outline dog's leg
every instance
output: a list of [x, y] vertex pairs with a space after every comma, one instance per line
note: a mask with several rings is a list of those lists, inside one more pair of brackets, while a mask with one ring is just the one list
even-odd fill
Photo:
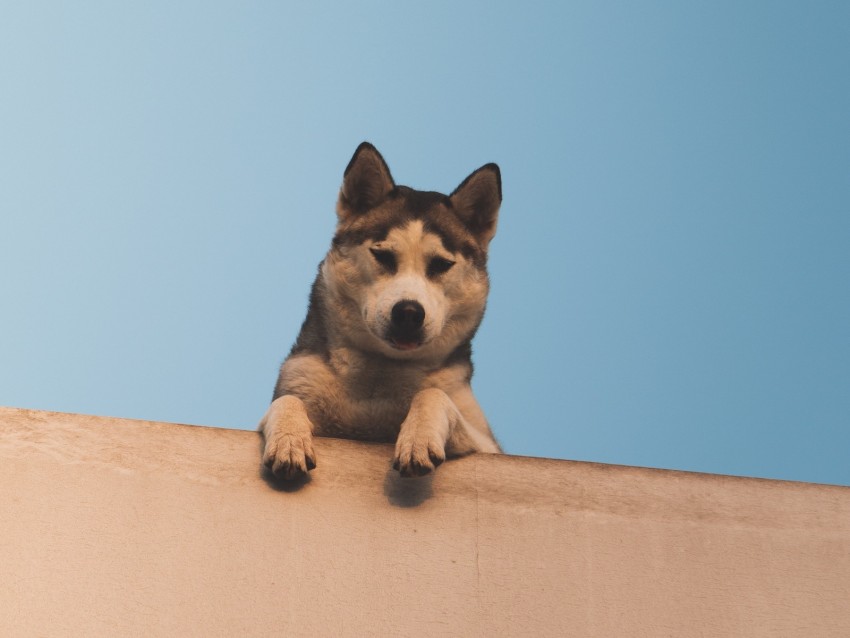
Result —
[[[413, 398], [409, 412], [401, 426], [395, 449], [394, 467], [405, 477], [420, 476], [430, 473], [446, 459], [446, 443], [463, 425], [463, 417], [451, 399], [443, 390], [436, 388], [429, 388], [420, 391]], [[473, 446], [468, 452], [476, 451]]]
[[260, 422], [259, 427], [265, 438], [265, 448], [262, 462], [276, 475], [289, 480], [299, 477], [317, 466], [312, 443], [313, 427], [302, 400], [293, 395], [283, 395], [274, 400]]
[[465, 385], [456, 388], [449, 393], [449, 397], [460, 413], [462, 418], [446, 444], [447, 457], [460, 456], [474, 452], [501, 453], [501, 449], [494, 437], [486, 418], [469, 385]]

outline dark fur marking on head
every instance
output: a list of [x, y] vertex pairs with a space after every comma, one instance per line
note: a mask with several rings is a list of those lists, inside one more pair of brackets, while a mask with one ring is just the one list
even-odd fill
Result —
[[432, 191], [420, 191], [404, 186], [397, 186], [395, 190], [395, 196], [403, 200], [405, 210], [409, 211], [415, 218], [420, 218], [425, 215], [430, 211], [442, 205], [450, 208], [452, 206], [451, 201], [447, 196], [441, 193]]
[[422, 220], [424, 231], [437, 235], [441, 240], [446, 250], [455, 254], [460, 253], [477, 267], [482, 269], [486, 264], [486, 253], [470, 233], [466, 224], [461, 220], [453, 209], [451, 200], [444, 194], [431, 191], [418, 191], [405, 186], [397, 186], [381, 204], [366, 213], [355, 218], [343, 228], [338, 231], [333, 240], [334, 247], [359, 245], [367, 241], [379, 242], [385, 240], [390, 230], [395, 227], [402, 227], [414, 220]]
[[423, 220], [424, 231], [432, 233], [439, 237], [447, 251], [454, 253], [459, 253], [479, 267], [483, 267], [486, 262], [486, 254], [469, 238], [469, 234], [457, 220], [454, 215], [447, 211], [442, 214], [430, 216]]

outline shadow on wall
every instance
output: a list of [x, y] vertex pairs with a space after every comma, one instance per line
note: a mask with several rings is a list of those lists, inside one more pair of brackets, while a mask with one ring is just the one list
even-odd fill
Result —
[[384, 484], [384, 493], [390, 504], [397, 507], [408, 508], [418, 506], [431, 497], [433, 493], [433, 473], [426, 476], [414, 478], [403, 478], [394, 468], [389, 468], [386, 474]]

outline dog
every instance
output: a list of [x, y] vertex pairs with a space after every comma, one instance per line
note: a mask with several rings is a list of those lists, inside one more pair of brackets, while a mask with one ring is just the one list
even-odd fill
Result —
[[299, 478], [317, 466], [312, 441], [313, 435], [381, 442], [395, 442], [394, 468], [406, 477], [427, 475], [446, 459], [476, 452], [502, 452], [469, 385], [472, 374], [471, 341], [483, 317], [489, 286], [487, 267], [488, 246], [494, 235], [502, 199], [500, 170], [496, 164], [487, 164], [472, 173], [449, 195], [396, 185], [384, 159], [374, 146], [365, 141], [357, 148], [344, 173], [336, 209], [338, 221], [330, 250], [320, 265], [310, 295], [308, 313], [296, 341], [280, 369], [272, 401], [258, 427], [264, 436], [263, 464], [276, 476], [288, 480]]

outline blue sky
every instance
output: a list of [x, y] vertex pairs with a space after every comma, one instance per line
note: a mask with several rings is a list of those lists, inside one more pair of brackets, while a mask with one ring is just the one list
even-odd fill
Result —
[[252, 429], [268, 404], [279, 365], [303, 321], [308, 290], [334, 229], [334, 201], [344, 168], [360, 140], [370, 140], [382, 151], [399, 183], [449, 193], [472, 169], [494, 160], [502, 168], [504, 199], [498, 234], [491, 247], [492, 292], [487, 316], [475, 343], [475, 391], [508, 453], [850, 485], [850, 39], [850, 4], [773, 2], [329, 3], [216, 2], [70, 3], [33, 1], [0, 7], [0, 405]]

